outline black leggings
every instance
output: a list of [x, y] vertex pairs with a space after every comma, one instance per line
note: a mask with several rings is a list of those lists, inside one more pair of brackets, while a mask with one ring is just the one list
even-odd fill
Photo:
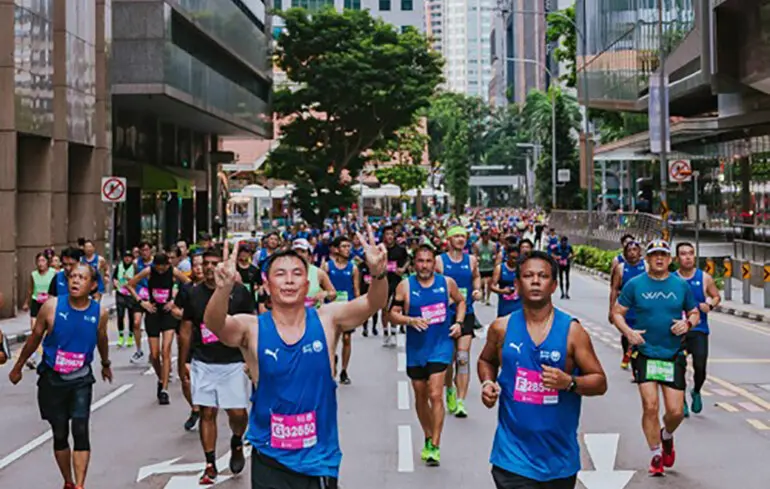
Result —
[[566, 293], [569, 293], [570, 285], [570, 265], [559, 266], [559, 279], [560, 289], [563, 294], [565, 291], [565, 285], [566, 287]]
[[685, 348], [688, 354], [691, 354], [693, 358], [694, 380], [693, 391], [699, 393], [706, 379], [706, 371], [709, 347], [708, 344], [708, 335], [702, 332], [692, 331], [687, 333], [685, 340]]
[[133, 317], [130, 298], [119, 293], [116, 293], [116, 301], [117, 323], [118, 331], [122, 333], [125, 329], [124, 316], [128, 316], [128, 330], [131, 335], [133, 331], [132, 325]]
[[629, 341], [626, 336], [622, 334], [621, 337], [622, 352], [624, 356], [629, 350], [630, 346], [630, 345]]
[[[89, 419], [75, 418], [71, 420], [71, 428], [75, 451], [90, 451]], [[63, 419], [49, 420], [52, 429], [54, 450], [56, 451], [69, 450], [70, 419]]]

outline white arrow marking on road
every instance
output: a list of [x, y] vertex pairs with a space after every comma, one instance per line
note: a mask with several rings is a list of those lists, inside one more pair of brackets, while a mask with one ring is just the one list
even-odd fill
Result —
[[406, 342], [406, 335], [398, 334], [397, 337], [397, 347], [401, 349], [405, 348]]
[[[0, 461], [0, 471], [24, 456], [37, 448], [52, 438], [52, 433], [49, 429], [49, 431], [39, 436], [19, 449], [8, 455]], [[133, 387], [133, 384], [125, 384], [120, 387], [98, 401], [91, 406], [91, 412], [94, 412], [115, 399]]]
[[228, 480], [234, 476], [223, 476], [221, 475], [217, 477], [215, 484], [207, 485], [199, 485], [199, 476], [173, 476], [164, 487], [164, 489], [195, 489], [207, 487], [212, 487]]
[[588, 489], [624, 489], [636, 471], [624, 470], [617, 471], [614, 469], [620, 434], [615, 434], [584, 434], [584, 442], [595, 467], [594, 471], [579, 470], [578, 479]]
[[[142, 467], [139, 470], [136, 482], [140, 482], [146, 478], [153, 475], [195, 472], [202, 472], [205, 468], [205, 462], [199, 462], [173, 465], [182, 457], [178, 457], [173, 459], [158, 463]], [[216, 467], [227, 467], [229, 463], [230, 451], [229, 451], [216, 461]], [[251, 446], [244, 446], [243, 450], [245, 459], [248, 460], [251, 454]], [[194, 477], [196, 485], [192, 486], [188, 484], [185, 486], [166, 486], [166, 487], [198, 487], [198, 478]], [[173, 477], [170, 483], [176, 479], [189, 479], [185, 477]], [[223, 476], [217, 477], [217, 483], [224, 481]]]

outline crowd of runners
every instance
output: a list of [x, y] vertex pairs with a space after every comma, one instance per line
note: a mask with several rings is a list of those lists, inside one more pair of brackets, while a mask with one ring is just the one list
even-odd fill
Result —
[[[574, 488], [580, 465], [578, 430], [582, 397], [606, 393], [607, 378], [581, 321], [554, 307], [552, 299], [558, 289], [561, 299], [570, 299], [570, 271], [575, 252], [567, 237], [548, 227], [546, 215], [531, 210], [480, 209], [459, 217], [393, 218], [362, 225], [354, 217], [330, 219], [320, 226], [299, 225], [233, 240], [214, 241], [207, 235], [191, 249], [184, 240], [163, 251], [146, 242], [126, 251], [113, 263], [98, 255], [88, 239], [57, 255], [50, 250], [39, 253], [24, 308], [30, 310], [32, 332], [14, 361], [9, 377], [14, 384], [21, 380], [25, 366], [37, 369], [39, 414], [51, 424], [55, 458], [67, 489], [84, 488], [90, 450], [89, 419], [93, 385], [97, 376], [112, 381], [107, 311], [99, 299], [113, 289], [117, 308], [117, 348], [133, 348], [132, 364], [150, 362], [157, 378], [157, 404], [170, 405], [169, 381], [177, 375], [188, 406], [184, 430], [198, 429], [205, 465], [200, 484], [216, 484], [221, 468], [216, 464], [217, 414], [224, 410], [231, 433], [229, 470], [236, 475], [245, 469], [244, 444], [251, 444], [251, 487], [261, 489], [336, 488], [342, 456], [338, 440], [336, 387], [353, 383], [350, 361], [357, 327], [363, 336], [381, 335], [384, 348], [395, 348], [397, 335], [405, 334], [406, 372], [413, 388], [416, 414], [425, 437], [421, 457], [427, 466], [440, 466], [442, 432], [447, 414], [462, 420], [481, 406], [468, 396], [474, 364], [482, 389], [481, 403], [489, 409], [498, 404], [498, 424], [490, 459], [497, 488]], [[650, 474], [660, 475], [675, 462], [673, 433], [689, 411], [685, 396], [687, 354], [693, 357], [695, 379], [691, 395], [691, 411], [699, 414], [708, 350], [708, 314], [721, 300], [712, 278], [696, 268], [693, 246], [681, 242], [673, 252], [665, 241], [655, 240], [645, 245], [626, 235], [612, 273], [608, 319], [623, 334], [622, 368], [631, 367], [642, 399], [643, 427], [651, 452]], [[490, 324], [481, 324], [474, 307], [495, 302], [498, 317]], [[486, 338], [478, 358], [471, 358], [471, 343], [482, 329]], [[100, 373], [92, 370], [95, 351], [99, 351]], [[663, 426], [659, 418], [659, 389], [664, 403]], [[668, 272], [675, 252], [680, 270]], [[10, 357], [7, 345], [0, 352], [0, 364]], [[146, 360], [142, 334], [146, 334], [149, 354]]]

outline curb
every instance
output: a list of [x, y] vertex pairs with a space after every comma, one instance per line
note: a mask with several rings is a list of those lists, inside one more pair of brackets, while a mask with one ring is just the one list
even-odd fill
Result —
[[[11, 336], [7, 336], [8, 341], [9, 345], [23, 344], [31, 334], [31, 331], [26, 331], [28, 332], [21, 333]], [[108, 313], [110, 318], [114, 317], [116, 313], [116, 305], [113, 305], [108, 308]]]
[[[719, 313], [733, 316], [748, 320], [770, 324], [770, 315], [760, 314], [740, 310], [730, 307], [720, 306], [714, 309], [714, 311]], [[609, 274], [577, 264], [571, 265], [577, 270], [585, 274], [593, 276], [605, 281], [609, 282]]]

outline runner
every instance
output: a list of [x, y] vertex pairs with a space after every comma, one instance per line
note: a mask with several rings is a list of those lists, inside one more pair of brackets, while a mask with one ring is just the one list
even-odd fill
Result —
[[[699, 323], [700, 315], [697, 302], [689, 285], [677, 275], [669, 272], [672, 257], [669, 244], [665, 240], [656, 239], [648, 244], [646, 256], [649, 267], [648, 273], [640, 275], [627, 283], [613, 309], [613, 317], [616, 328], [627, 337], [632, 346], [632, 367], [635, 381], [639, 386], [643, 409], [642, 420], [643, 430], [652, 454], [649, 471], [652, 476], [664, 476], [664, 467], [673, 467], [675, 460], [673, 433], [683, 420], [686, 360], [683, 350], [682, 337]], [[664, 410], [663, 429], [659, 419], [659, 384], [663, 394]], [[636, 324], [632, 329], [625, 318], [630, 309], [635, 312]], [[683, 311], [688, 313], [683, 320]]]
[[252, 264], [253, 258], [253, 252], [250, 245], [244, 243], [239, 249], [237, 258], [238, 266], [238, 271], [241, 278], [241, 282], [248, 290], [256, 304], [262, 302], [262, 297], [260, 293], [262, 289], [263, 281], [261, 270], [256, 266]]
[[69, 284], [68, 284], [70, 273], [80, 261], [81, 252], [78, 249], [69, 247], [63, 250], [61, 256], [62, 270], [57, 273], [49, 286], [48, 295], [53, 297], [64, 296], [69, 293]]
[[[96, 286], [96, 272], [86, 264], [75, 264], [70, 271], [68, 293], [48, 301], [41, 307], [34, 327], [9, 375], [9, 380], [16, 385], [22, 380], [22, 367], [43, 341], [43, 360], [38, 368], [38, 403], [41, 417], [51, 425], [55, 459], [64, 480], [64, 489], [83, 489], [90, 457], [89, 419], [95, 379], [91, 367], [94, 356], [94, 350], [98, 347], [102, 367], [101, 376], [106, 381], [112, 382], [112, 375], [107, 333], [108, 311], [88, 296]], [[70, 431], [73, 438], [73, 450], [70, 449], [69, 440]]]
[[[613, 309], [615, 305], [623, 287], [632, 279], [637, 276], [646, 273], [647, 268], [645, 261], [641, 259], [641, 246], [638, 242], [631, 240], [626, 240], [623, 252], [623, 259], [612, 271], [610, 281], [610, 295], [609, 318], [610, 324], [614, 324], [613, 319]], [[628, 338], [624, 335], [621, 335], [622, 356], [621, 365], [622, 370], [628, 369], [631, 359], [631, 350]], [[626, 315], [625, 321], [631, 328], [635, 327], [636, 316], [635, 311], [631, 310]]]
[[[359, 270], [350, 258], [352, 244], [347, 236], [338, 236], [332, 242], [330, 248], [332, 259], [324, 264], [323, 269], [328, 275], [336, 293], [335, 301], [345, 303], [360, 296], [359, 279]], [[352, 331], [344, 333], [342, 337], [342, 367], [339, 378], [341, 384], [348, 385], [352, 382], [347, 372], [352, 352]], [[335, 351], [334, 377], [336, 377], [337, 365], [337, 356]]]
[[345, 304], [332, 302], [317, 309], [303, 305], [309, 287], [307, 261], [294, 250], [275, 253], [268, 264], [266, 286], [272, 299], [272, 310], [257, 317], [252, 314], [227, 316], [229, 297], [234, 285], [236, 272], [234, 259], [228, 259], [216, 269], [217, 289], [208, 304], [204, 317], [205, 325], [227, 346], [240, 347], [256, 385], [252, 395], [252, 408], [246, 437], [253, 448], [251, 460], [251, 489], [297, 488], [336, 488], [342, 454], [338, 443], [336, 384], [331, 374], [334, 351], [340, 333], [357, 328], [377, 310], [384, 308], [387, 298], [386, 268], [387, 256], [385, 248], [376, 244], [371, 228], [367, 226], [366, 259], [373, 277], [369, 293]]
[[516, 246], [508, 246], [506, 249], [506, 261], [496, 267], [491, 283], [492, 291], [498, 294], [497, 318], [504, 317], [516, 311], [521, 309], [521, 299], [516, 288], [516, 283], [519, 255], [519, 248]]
[[532, 241], [524, 237], [519, 243], [520, 255], [520, 259], [530, 254], [533, 250], [534, 246]]
[[[49, 261], [47, 257], [43, 252], [36, 255], [36, 269], [31, 274], [31, 278], [26, 299], [22, 306], [22, 310], [30, 312], [30, 327], [33, 329], [38, 312], [49, 296], [48, 292], [55, 276], [57, 272], [49, 266]], [[31, 370], [36, 368], [39, 356], [39, 352], [36, 351], [28, 361], [27, 365]]]
[[[454, 280], [465, 298], [465, 313], [457, 316], [463, 318], [461, 334], [455, 343], [454, 363], [457, 369], [452, 369], [452, 363], [446, 371], [446, 400], [448, 412], [459, 418], [466, 418], [468, 414], [465, 405], [470, 378], [470, 352], [472, 340], [474, 336], [475, 317], [473, 303], [481, 298], [481, 280], [476, 257], [463, 253], [467, 238], [467, 230], [461, 226], [456, 226], [449, 229], [447, 233], [449, 248], [447, 252], [437, 257], [436, 264], [436, 271]], [[450, 314], [455, 315], [455, 306], [450, 306]], [[457, 321], [453, 318], [452, 323]]]
[[[706, 379], [706, 372], [709, 348], [709, 330], [708, 313], [720, 304], [721, 298], [719, 291], [711, 275], [696, 268], [695, 248], [691, 243], [683, 242], [677, 245], [676, 252], [679, 265], [678, 275], [688, 283], [698, 304], [700, 312], [700, 320], [694, 328], [688, 332], [685, 338], [685, 355], [691, 354], [693, 359], [694, 381], [691, 393], [692, 403], [692, 411], [697, 414], [701, 412], [703, 407], [701, 396], [701, 389]], [[685, 418], [689, 416], [689, 409], [685, 396], [684, 409]]]
[[479, 271], [482, 281], [483, 299], [486, 305], [490, 305], [490, 296], [492, 292], [491, 287], [491, 281], [495, 266], [495, 260], [499, 246], [496, 242], [490, 240], [490, 233], [488, 229], [484, 229], [481, 233], [481, 239], [474, 246], [474, 254], [477, 258]]
[[264, 236], [263, 240], [264, 246], [259, 251], [257, 259], [257, 265], [262, 273], [266, 273], [267, 265], [270, 257], [278, 250], [280, 243], [280, 238], [278, 232], [274, 231], [271, 231]]
[[624, 250], [626, 245], [629, 241], [636, 241], [635, 237], [630, 234], [626, 234], [621, 237], [620, 241], [621, 245], [621, 252], [613, 259], [612, 266], [613, 270], [619, 263], [623, 263], [625, 259], [622, 250]]
[[[126, 287], [127, 282], [135, 275], [135, 268], [133, 262], [133, 256], [130, 250], [126, 250], [123, 254], [122, 259], [114, 269], [113, 283], [115, 294], [118, 334], [118, 349], [126, 346], [130, 348], [134, 345], [134, 339], [131, 325], [133, 320], [132, 315], [136, 305], [132, 296]], [[125, 333], [125, 323], [126, 315], [128, 318], [128, 334]]]
[[[171, 349], [177, 325], [177, 321], [172, 314], [174, 303], [173, 287], [175, 280], [181, 283], [186, 283], [191, 280], [176, 268], [171, 267], [168, 256], [163, 253], [157, 253], [153, 259], [152, 266], [144, 269], [127, 282], [126, 287], [138, 303], [147, 313], [145, 321], [145, 326], [150, 348], [150, 361], [158, 379], [156, 396], [160, 405], [166, 405], [170, 403], [168, 392], [168, 384], [171, 367]], [[137, 291], [139, 285], [143, 280], [147, 280], [148, 298], [143, 299]]]
[[395, 347], [397, 342], [393, 339], [396, 333], [390, 329], [390, 321], [388, 312], [392, 304], [396, 289], [401, 280], [403, 275], [407, 272], [409, 265], [408, 253], [404, 247], [396, 243], [395, 234], [395, 229], [389, 225], [382, 228], [382, 241], [386, 247], [388, 255], [388, 265], [387, 263], [389, 289], [387, 306], [383, 308], [381, 315], [381, 319], [383, 330], [383, 347]]
[[581, 467], [578, 433], [582, 396], [601, 396], [607, 391], [607, 379], [588, 334], [577, 320], [553, 306], [552, 297], [557, 287], [557, 265], [546, 253], [537, 251], [521, 258], [517, 285], [522, 297], [523, 309], [508, 316], [496, 319], [489, 328], [486, 343], [480, 355], [477, 368], [482, 386], [482, 403], [491, 409], [500, 398], [498, 423], [490, 459], [496, 489], [570, 489], [575, 487], [577, 474]]
[[99, 302], [105, 291], [104, 277], [108, 275], [109, 270], [105, 259], [96, 253], [94, 242], [89, 239], [85, 239], [83, 243], [81, 261], [90, 266], [96, 271], [97, 291], [93, 294], [93, 298]]
[[[468, 294], [462, 293], [455, 280], [436, 271], [437, 262], [434, 248], [421, 244], [415, 258], [416, 275], [402, 281], [397, 288], [391, 312], [393, 323], [410, 326], [406, 333], [406, 362], [407, 374], [411, 381], [415, 396], [415, 407], [426, 440], [420, 457], [430, 466], [440, 466], [440, 445], [445, 415], [445, 410], [442, 393], [447, 370], [453, 358], [454, 340], [460, 337], [464, 328], [466, 313], [465, 301]], [[450, 299], [455, 302], [454, 323], [450, 309]]]
[[[136, 364], [142, 362], [144, 355], [142, 348], [142, 320], [146, 312], [138, 300], [134, 300], [135, 308], [133, 312], [133, 331], [136, 344], [136, 351], [131, 357], [130, 362]], [[135, 276], [152, 265], [152, 248], [149, 242], [143, 240], [137, 247], [138, 255], [135, 259]], [[139, 297], [143, 302], [150, 298], [148, 290], [148, 280], [145, 278], [138, 282], [136, 291]]]
[[[367, 294], [371, 278], [365, 259], [364, 248], [357, 234], [353, 234], [353, 246], [351, 251], [351, 255], [355, 264], [358, 268], [359, 272], [359, 288], [361, 294]], [[372, 326], [372, 333], [374, 336], [378, 336], [377, 324], [378, 318], [378, 314], [375, 313], [371, 318]], [[364, 337], [368, 337], [368, 321], [363, 325], [362, 334]]]
[[307, 240], [301, 238], [295, 240], [292, 245], [292, 249], [301, 257], [307, 261], [308, 265], [308, 276], [309, 284], [308, 293], [305, 299], [305, 306], [318, 308], [327, 302], [333, 302], [336, 298], [336, 291], [327, 273], [322, 269], [312, 263], [312, 248]]
[[570, 299], [569, 293], [570, 285], [570, 271], [571, 263], [574, 257], [574, 252], [572, 246], [569, 244], [567, 236], [562, 236], [559, 243], [553, 251], [552, 257], [557, 261], [559, 268], [559, 283], [562, 299]]
[[[216, 464], [217, 414], [219, 409], [225, 410], [232, 433], [230, 443], [231, 455], [228, 467], [234, 475], [240, 473], [246, 464], [243, 449], [243, 436], [248, 424], [249, 380], [245, 372], [243, 356], [239, 348], [226, 346], [207, 328], [203, 317], [208, 303], [216, 289], [215, 269], [222, 261], [222, 256], [214, 248], [203, 252], [204, 281], [189, 292], [190, 297], [185, 309], [179, 337], [180, 350], [179, 373], [184, 382], [190, 382], [192, 386], [192, 405], [200, 407], [200, 438], [205, 457], [206, 467], [199, 481], [201, 485], [211, 485], [217, 483], [218, 471]], [[228, 314], [247, 314], [253, 316], [256, 308], [252, 291], [242, 284], [234, 284], [228, 303]], [[192, 362], [189, 371], [182, 360], [192, 356]], [[239, 249], [237, 253], [239, 263], [244, 258]]]

